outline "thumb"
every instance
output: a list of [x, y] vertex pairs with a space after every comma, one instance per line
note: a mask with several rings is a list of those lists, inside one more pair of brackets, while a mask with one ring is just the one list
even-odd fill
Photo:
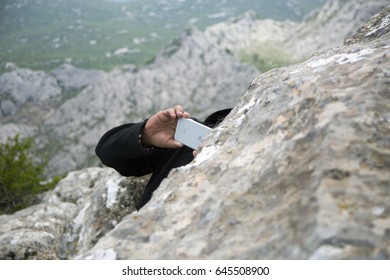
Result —
[[170, 148], [179, 148], [183, 147], [183, 144], [173, 139], [170, 139], [166, 144], [167, 147]]

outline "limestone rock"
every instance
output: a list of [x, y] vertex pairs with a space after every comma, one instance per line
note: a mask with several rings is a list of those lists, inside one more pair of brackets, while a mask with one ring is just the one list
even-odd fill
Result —
[[112, 229], [125, 215], [135, 210], [135, 206], [145, 182], [145, 178], [133, 179], [120, 177], [116, 172], [108, 169], [92, 168], [70, 173], [62, 180], [54, 190], [46, 193], [41, 199], [41, 203], [9, 215], [0, 215], [0, 259], [68, 259], [89, 249], [108, 231]]
[[[53, 106], [61, 97], [61, 90], [54, 78], [42, 71], [36, 71], [25, 69], [16, 68], [15, 70], [0, 75], [0, 113], [1, 123], [10, 123], [19, 124], [23, 126], [28, 125], [36, 126], [46, 119], [48, 114]], [[7, 138], [4, 136], [14, 136], [12, 135], [5, 135], [1, 138]]]
[[390, 30], [390, 24], [389, 26], [390, 18], [390, 6], [387, 7], [370, 19], [370, 21], [364, 26], [357, 30], [355, 34], [349, 38], [348, 37], [345, 41], [346, 44], [353, 44], [357, 42], [363, 42], [370, 41], [383, 35], [388, 33]]
[[7, 100], [12, 101], [17, 106], [21, 106], [27, 102], [38, 103], [49, 103], [51, 99], [52, 99], [61, 94], [61, 92], [57, 84], [56, 80], [42, 71], [34, 71], [27, 69], [20, 69], [18, 68], [13, 71], [7, 72], [0, 76], [1, 97], [2, 103]]
[[85, 87], [93, 84], [100, 78], [104, 71], [94, 70], [86, 70], [77, 68], [72, 65], [68, 64], [64, 64], [51, 71], [51, 74], [56, 78], [58, 82], [63, 88], [65, 92], [79, 91]]
[[[172, 171], [144, 208], [127, 216], [89, 251], [80, 255], [78, 259], [98, 259], [102, 258], [123, 259], [390, 259], [390, 98], [389, 94], [390, 74], [390, 33], [381, 32], [378, 36], [355, 40], [353, 44], [340, 46], [317, 54], [301, 64], [270, 71], [257, 77], [228, 117], [206, 139], [202, 151], [193, 163]], [[387, 29], [389, 12], [376, 16], [376, 25]]]
[[[76, 95], [85, 87], [94, 83], [100, 76], [103, 71], [79, 69], [70, 65], [65, 64], [53, 70], [49, 73], [19, 68], [15, 64], [9, 63], [5, 66], [8, 71], [0, 76], [0, 141], [4, 142], [9, 137], [14, 137], [17, 133], [24, 137], [37, 137], [40, 132], [40, 127], [62, 104], [66, 100], [72, 98]], [[43, 136], [41, 142], [46, 142], [49, 134]]]
[[12, 137], [18, 134], [22, 136], [23, 137], [32, 137], [36, 134], [37, 130], [37, 126], [28, 125], [24, 125], [12, 123], [7, 123], [5, 124], [0, 124], [0, 141], [2, 142], [6, 142], [7, 138]]

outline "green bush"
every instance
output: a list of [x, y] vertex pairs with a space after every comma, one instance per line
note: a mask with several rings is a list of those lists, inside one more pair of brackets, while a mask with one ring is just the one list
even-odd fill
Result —
[[0, 214], [5, 213], [11, 213], [28, 206], [34, 202], [37, 194], [50, 189], [55, 186], [59, 179], [59, 177], [49, 182], [44, 182], [45, 179], [43, 175], [47, 162], [35, 159], [32, 152], [33, 146], [33, 139], [31, 138], [20, 139], [18, 135], [13, 138], [8, 138], [5, 143], [0, 143]]

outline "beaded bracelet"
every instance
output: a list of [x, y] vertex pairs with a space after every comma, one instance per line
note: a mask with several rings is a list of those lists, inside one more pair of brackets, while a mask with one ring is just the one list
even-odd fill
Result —
[[142, 136], [141, 133], [139, 133], [138, 138], [139, 145], [140, 145], [142, 149], [148, 152], [153, 152], [157, 150], [159, 148], [153, 147], [155, 146], [150, 146], [146, 147], [142, 145], [142, 141], [141, 140]]

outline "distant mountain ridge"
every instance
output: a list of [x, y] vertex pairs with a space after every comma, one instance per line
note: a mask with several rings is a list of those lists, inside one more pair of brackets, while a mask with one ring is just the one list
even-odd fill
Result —
[[[281, 22], [270, 20], [258, 20], [249, 13], [240, 20], [210, 27], [203, 32], [193, 28], [189, 29], [178, 39], [158, 54], [153, 62], [140, 69], [133, 66], [119, 67], [109, 72], [78, 69], [70, 65], [64, 65], [48, 73], [17, 68], [15, 65], [9, 64], [10, 71], [0, 76], [0, 111], [1, 121], [0, 138], [3, 142], [6, 137], [18, 133], [36, 138], [40, 150], [50, 154], [49, 175], [58, 174], [88, 166], [95, 166], [99, 163], [93, 151], [99, 137], [107, 130], [122, 123], [142, 120], [159, 110], [177, 104], [181, 104], [196, 117], [202, 118], [214, 110], [234, 106], [252, 81], [260, 72], [255, 67], [238, 61], [243, 51], [261, 60], [270, 59], [270, 50], [276, 50], [276, 57], [283, 57], [280, 52], [284, 53], [286, 58], [279, 62], [281, 66], [310, 55], [315, 42], [326, 33], [333, 40], [325, 40], [321, 47], [343, 42], [343, 35], [351, 34], [365, 17], [370, 18], [369, 11], [378, 10], [387, 4], [386, 0], [362, 1], [344, 1], [332, 0], [327, 3], [323, 9], [301, 23]], [[262, 53], [256, 54], [256, 50], [262, 50], [266, 55], [262, 59]], [[259, 44], [268, 48], [250, 48]], [[345, 17], [346, 9], [349, 15], [362, 15]], [[340, 22], [344, 28], [338, 28]]]

